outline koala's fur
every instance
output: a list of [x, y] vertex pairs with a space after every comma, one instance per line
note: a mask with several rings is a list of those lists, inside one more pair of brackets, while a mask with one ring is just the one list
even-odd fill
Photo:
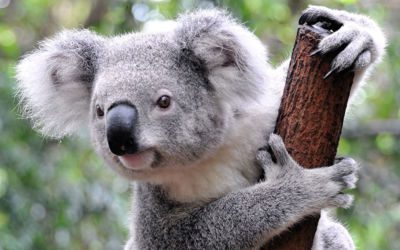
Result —
[[[270, 135], [269, 144], [277, 159], [277, 163], [272, 162], [268, 153], [259, 149], [267, 144], [267, 136], [273, 131], [283, 90], [288, 62], [276, 69], [268, 64], [266, 49], [256, 37], [223, 10], [201, 10], [182, 15], [168, 31], [152, 33], [131, 33], [113, 37], [103, 37], [87, 30], [64, 31], [41, 43], [38, 49], [25, 57], [17, 66], [18, 88], [25, 112], [35, 123], [35, 127], [47, 136], [58, 138], [74, 133], [82, 124], [88, 124], [96, 150], [116, 172], [131, 180], [135, 180], [131, 233], [126, 249], [239, 249], [258, 247], [266, 240], [281, 232], [297, 221], [326, 207], [350, 206], [352, 197], [341, 193], [342, 189], [353, 188], [356, 181], [356, 162], [346, 158], [330, 168], [306, 170], [297, 165], [287, 153], [279, 137]], [[337, 56], [332, 64], [333, 70], [340, 71], [353, 67], [356, 73], [355, 85], [361, 82], [372, 64], [380, 60], [385, 46], [385, 38], [376, 24], [367, 17], [336, 10], [312, 6], [304, 12], [300, 22], [313, 23], [323, 20], [332, 20], [343, 25], [340, 29], [321, 41], [319, 53], [323, 54], [348, 44]], [[138, 117], [135, 133], [139, 152], [131, 158], [112, 154], [107, 143], [106, 128], [107, 112], [113, 104], [124, 102], [136, 106]], [[332, 221], [323, 213], [314, 242], [314, 249], [353, 249], [354, 245], [344, 226]], [[160, 95], [172, 96], [171, 106], [166, 110], [159, 109], [155, 103]], [[104, 118], [96, 115], [96, 106], [104, 110]], [[266, 178], [260, 182], [264, 170]]]

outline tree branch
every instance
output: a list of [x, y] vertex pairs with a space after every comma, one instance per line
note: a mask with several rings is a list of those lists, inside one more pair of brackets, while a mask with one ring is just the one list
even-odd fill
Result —
[[[275, 132], [282, 137], [291, 156], [301, 165], [308, 168], [332, 165], [334, 161], [339, 140], [346, 108], [354, 75], [354, 72], [344, 72], [332, 75], [324, 79], [325, 74], [329, 71], [334, 54], [321, 56], [317, 55], [309, 56], [316, 49], [321, 38], [329, 34], [329, 31], [325, 30], [318, 26], [303, 25], [299, 28], [288, 72], [285, 88], [277, 121]], [[315, 217], [307, 218], [293, 227], [288, 231], [272, 239], [264, 249], [311, 249], [319, 217]]]

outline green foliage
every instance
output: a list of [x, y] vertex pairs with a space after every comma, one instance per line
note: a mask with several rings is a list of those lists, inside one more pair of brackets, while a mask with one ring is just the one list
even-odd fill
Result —
[[[107, 35], [138, 30], [149, 21], [173, 18], [179, 13], [186, 10], [201, 7], [221, 6], [230, 10], [269, 45], [272, 63], [277, 64], [290, 54], [296, 32], [296, 24], [301, 11], [309, 4], [317, 4], [369, 14], [383, 25], [390, 39], [386, 60], [378, 67], [365, 91], [361, 93], [357, 108], [352, 110], [353, 120], [363, 123], [378, 119], [400, 119], [400, 96], [398, 90], [400, 86], [400, 51], [397, 46], [400, 42], [400, 35], [395, 24], [400, 22], [393, 1], [369, 1], [345, 0], [298, 1], [258, 0], [246, 1], [224, 0], [209, 1], [179, 0], [138, 1], [120, 0], [107, 1], [103, 0], [82, 1], [78, 0], [39, 0], [9, 1], [0, 1], [0, 190], [0, 249], [121, 249], [127, 234], [127, 216], [129, 208], [129, 184], [109, 170], [91, 150], [87, 131], [82, 131], [81, 136], [59, 142], [46, 140], [32, 130], [28, 121], [21, 118], [14, 92], [14, 67], [19, 57], [36, 46], [36, 42], [64, 28], [90, 27], [100, 33]], [[338, 153], [358, 157], [364, 164], [354, 208], [347, 210], [339, 210], [339, 214], [347, 223], [360, 249], [396, 249], [400, 244], [400, 205], [399, 201], [400, 149], [399, 136], [389, 133], [380, 133], [367, 137], [342, 139]]]

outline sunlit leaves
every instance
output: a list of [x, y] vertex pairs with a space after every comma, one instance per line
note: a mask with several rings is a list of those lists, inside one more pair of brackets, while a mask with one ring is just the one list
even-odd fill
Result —
[[8, 187], [8, 179], [7, 172], [3, 169], [4, 167], [4, 165], [1, 169], [0, 167], [0, 198], [5, 195], [6, 190]]
[[13, 29], [4, 25], [0, 25], [0, 51], [9, 57], [17, 57], [19, 53], [19, 48], [18, 48], [16, 35]]

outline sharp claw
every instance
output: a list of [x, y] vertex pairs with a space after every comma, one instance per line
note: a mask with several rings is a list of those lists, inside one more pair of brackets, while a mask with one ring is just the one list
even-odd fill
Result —
[[323, 49], [318, 48], [320, 49], [317, 49], [313, 51], [308, 55], [313, 56], [320, 53], [322, 50]]
[[301, 17], [299, 19], [298, 23], [301, 25], [305, 23], [307, 18], [306, 17], [305, 15], [307, 14], [305, 14], [301, 15]]
[[333, 68], [322, 78], [325, 79], [326, 79], [331, 75], [336, 72], [337, 68]]

